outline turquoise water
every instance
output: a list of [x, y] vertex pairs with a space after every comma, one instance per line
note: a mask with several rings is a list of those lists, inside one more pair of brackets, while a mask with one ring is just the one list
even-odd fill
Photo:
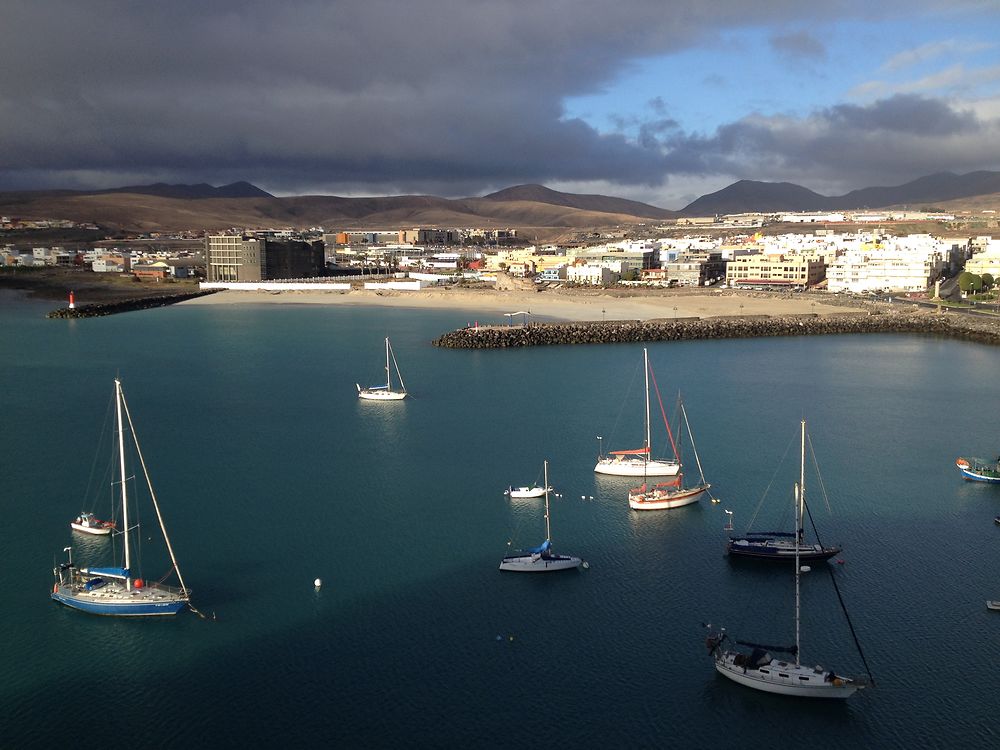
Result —
[[[957, 454], [992, 456], [1000, 452], [995, 416], [1000, 349], [909, 335], [652, 344], [649, 356], [665, 399], [682, 390], [707, 476], [721, 502], [640, 515], [626, 508], [628, 481], [594, 477], [598, 434], [607, 449], [641, 444], [641, 348], [638, 344], [497, 351], [437, 350], [430, 339], [475, 317], [468, 313], [308, 306], [179, 306], [92, 320], [45, 320], [46, 305], [0, 294], [4, 445], [0, 489], [8, 530], [0, 555], [8, 584], [3, 601], [5, 656], [0, 663], [0, 722], [3, 747], [249, 746], [440, 747], [509, 747], [539, 742], [569, 747], [648, 746], [717, 747], [778, 742], [779, 728], [795, 739], [865, 747], [995, 747], [999, 675], [994, 656], [999, 617], [983, 601], [998, 597], [1000, 488], [961, 482], [953, 463]], [[836, 706], [758, 694], [717, 676], [703, 646], [704, 620], [769, 643], [792, 639], [791, 578], [785, 571], [733, 563], [723, 556], [725, 508], [742, 530], [770, 485], [755, 528], [780, 525], [797, 468], [798, 419], [806, 417], [829, 501], [811, 478], [812, 507], [824, 541], [844, 543], [837, 577], [879, 686]], [[180, 562], [198, 609], [216, 616], [127, 621], [87, 616], [49, 601], [52, 562], [72, 540], [67, 523], [79, 511], [116, 373], [120, 374]], [[828, 578], [813, 571], [803, 579], [803, 660], [845, 672], [862, 672]], [[534, 577], [497, 571], [508, 545], [538, 544], [545, 534], [540, 500], [509, 501], [502, 490], [539, 479], [543, 458], [551, 463], [553, 544], [590, 562], [589, 570]], [[353, 384], [380, 378], [387, 334], [413, 399], [400, 404], [360, 403]]]

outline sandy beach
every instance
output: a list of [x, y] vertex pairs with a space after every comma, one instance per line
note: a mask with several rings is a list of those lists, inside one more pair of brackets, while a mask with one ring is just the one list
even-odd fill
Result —
[[[645, 294], [637, 291], [626, 294], [590, 290], [548, 290], [535, 292], [451, 288], [408, 292], [357, 290], [335, 292], [309, 291], [265, 292], [224, 291], [181, 303], [187, 305], [250, 304], [306, 304], [392, 307], [418, 309], [454, 309], [476, 314], [481, 323], [507, 322], [506, 313], [530, 311], [528, 319], [557, 321], [644, 320], [663, 318], [814, 314], [821, 315], [857, 311], [856, 307], [836, 304], [837, 300], [825, 296], [801, 294], [771, 295], [729, 291], [657, 290]], [[523, 316], [515, 316], [514, 323], [523, 320]]]

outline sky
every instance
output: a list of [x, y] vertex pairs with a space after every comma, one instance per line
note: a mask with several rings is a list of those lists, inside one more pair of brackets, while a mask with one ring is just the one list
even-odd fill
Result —
[[790, 0], [500, 0], [169, 0], [157, 3], [135, 0], [5, 0], [0, 32], [0, 190], [105, 188], [159, 182], [224, 184], [245, 179], [274, 194], [479, 196], [517, 184], [540, 183], [560, 191], [619, 196], [673, 209], [741, 179], [796, 183], [828, 196], [863, 187], [897, 185], [931, 173], [1000, 170], [1000, 2], [996, 0], [826, 0], [819, 4]]

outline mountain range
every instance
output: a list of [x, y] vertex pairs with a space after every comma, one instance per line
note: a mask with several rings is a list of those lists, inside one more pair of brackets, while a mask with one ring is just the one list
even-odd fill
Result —
[[741, 180], [717, 192], [702, 196], [677, 212], [617, 197], [558, 192], [541, 185], [518, 185], [481, 197], [450, 199], [422, 195], [350, 198], [333, 196], [276, 197], [246, 181], [222, 186], [157, 184], [92, 191], [51, 190], [0, 193], [0, 215], [25, 219], [62, 219], [94, 223], [107, 228], [147, 231], [170, 230], [216, 230], [234, 227], [257, 227], [396, 228], [401, 226], [516, 227], [544, 239], [556, 233], [614, 226], [655, 223], [680, 217], [755, 212], [825, 211], [905, 206], [919, 208], [972, 199], [991, 206], [1000, 202], [1000, 172], [979, 171], [961, 175], [940, 172], [894, 187], [870, 187], [833, 197], [821, 195], [799, 185]]

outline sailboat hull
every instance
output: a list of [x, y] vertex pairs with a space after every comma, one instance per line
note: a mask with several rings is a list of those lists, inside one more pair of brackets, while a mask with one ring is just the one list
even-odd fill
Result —
[[837, 676], [832, 673], [776, 660], [758, 668], [745, 668], [734, 663], [737, 654], [733, 652], [725, 652], [716, 658], [715, 666], [718, 672], [729, 679], [742, 685], [760, 691], [789, 696], [828, 699], [846, 699], [856, 692], [859, 686], [851, 680]]
[[112, 531], [111, 527], [103, 526], [93, 526], [72, 522], [70, 524], [72, 530], [92, 535], [101, 536], [110, 535]]
[[609, 458], [602, 458], [594, 468], [595, 473], [615, 476], [644, 477], [676, 476], [680, 470], [680, 464], [673, 461], [650, 461]]
[[359, 389], [358, 395], [359, 399], [373, 401], [397, 401], [405, 399], [407, 395], [405, 392], [401, 392], [385, 390]]
[[505, 557], [499, 565], [499, 569], [514, 572], [550, 572], [577, 568], [583, 563], [581, 558], [560, 555], [542, 556], [536, 555], [514, 555]]
[[[517, 487], [519, 488], [510, 487], [507, 492], [508, 496], [513, 499], [540, 498], [544, 496], [547, 488], [541, 487]], [[550, 487], [548, 491], [552, 491]]]
[[710, 488], [710, 484], [703, 484], [690, 488], [670, 491], [658, 490], [640, 493], [629, 493], [629, 507], [634, 510], [662, 510], [682, 507], [699, 501], [702, 495]]
[[168, 589], [153, 585], [138, 589], [127, 590], [121, 584], [109, 584], [93, 591], [86, 591], [70, 585], [56, 585], [51, 595], [52, 599], [69, 607], [93, 614], [111, 616], [143, 616], [174, 615], [181, 611], [188, 603], [187, 598]]
[[[794, 541], [733, 537], [727, 544], [727, 553], [734, 558], [790, 562], [794, 563], [796, 558], [796, 545]], [[820, 562], [828, 560], [841, 551], [841, 547], [824, 547], [818, 544], [808, 545], [804, 544], [799, 546], [798, 553], [799, 563]]]

